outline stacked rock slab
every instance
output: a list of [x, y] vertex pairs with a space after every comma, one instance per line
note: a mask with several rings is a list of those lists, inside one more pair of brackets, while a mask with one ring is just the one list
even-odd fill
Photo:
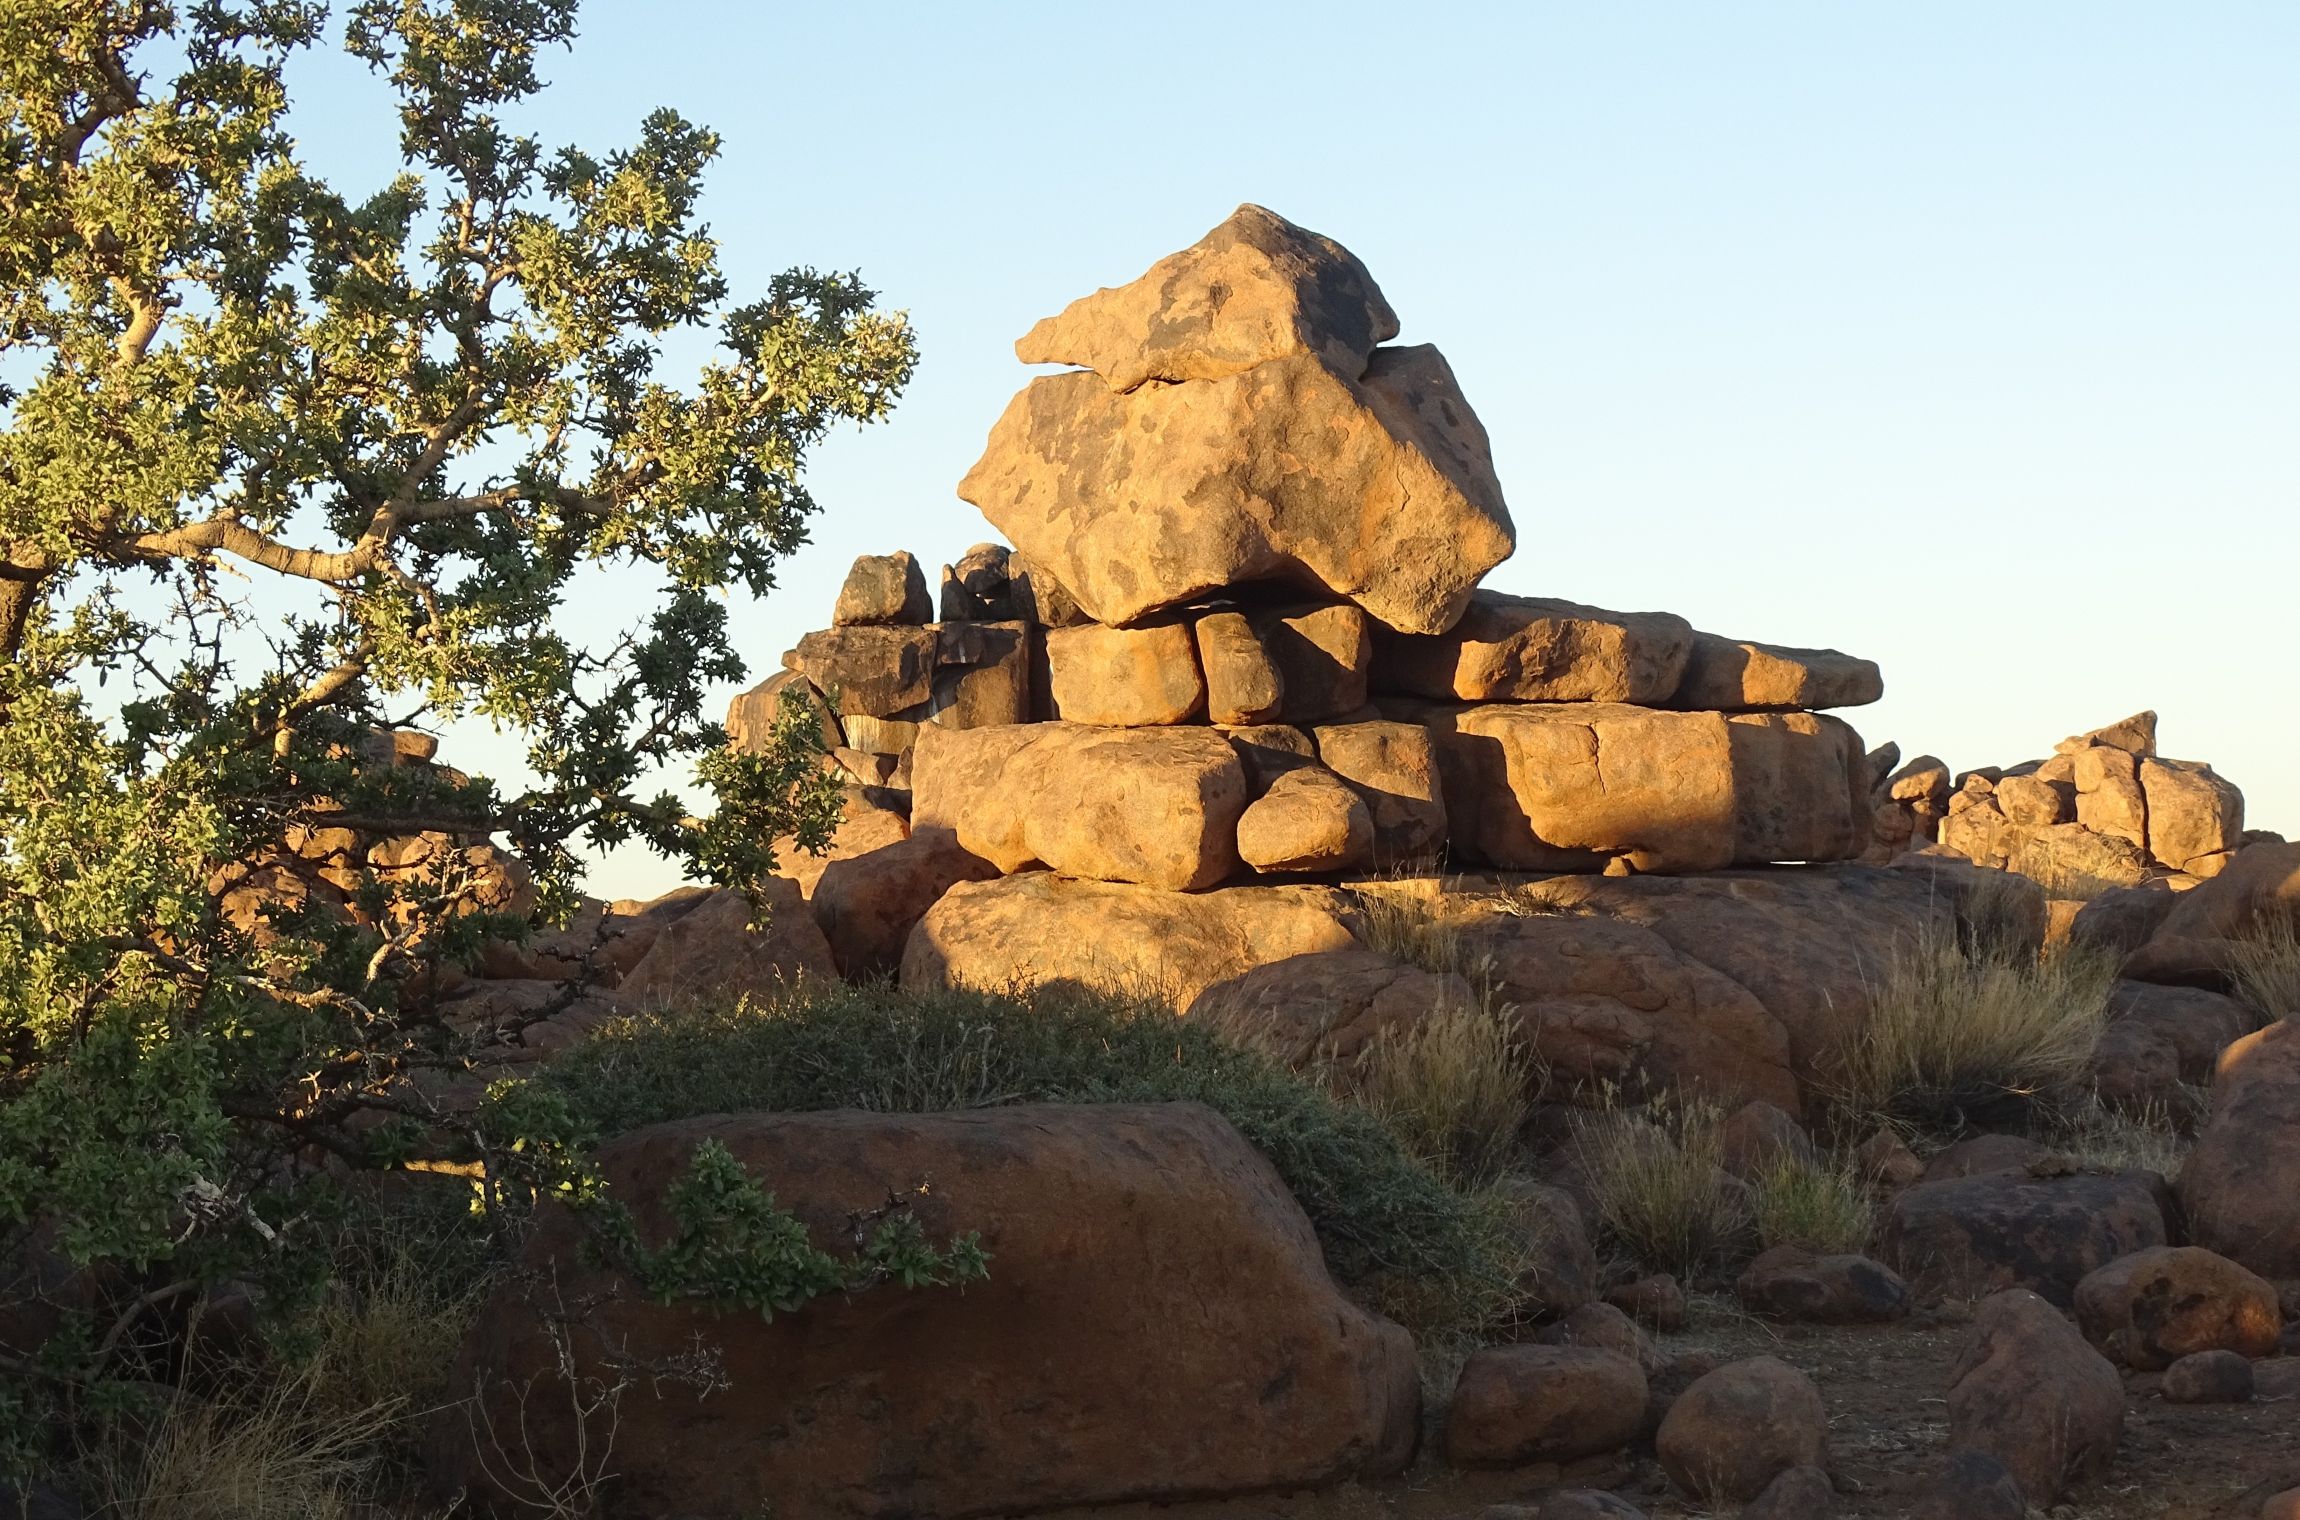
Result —
[[1482, 426], [1435, 348], [1387, 346], [1399, 323], [1369, 273], [1345, 248], [1249, 205], [1192, 246], [1038, 324], [1016, 347], [1023, 361], [1079, 366], [1031, 381], [1008, 408], [959, 490], [1015, 545], [980, 544], [943, 571], [935, 603], [909, 555], [867, 556], [849, 574], [832, 628], [803, 637], [778, 676], [737, 700], [727, 725], [737, 744], [756, 744], [793, 700], [855, 786], [855, 804], [900, 813], [999, 875], [1043, 867], [1066, 876], [1174, 890], [1445, 863], [1550, 871], [1675, 872], [1852, 858], [1872, 836], [1864, 751], [1852, 728], [1815, 710], [1876, 700], [1877, 667], [1833, 651], [1784, 648], [1703, 633], [1672, 613], [1630, 613], [1478, 589], [1516, 542]]

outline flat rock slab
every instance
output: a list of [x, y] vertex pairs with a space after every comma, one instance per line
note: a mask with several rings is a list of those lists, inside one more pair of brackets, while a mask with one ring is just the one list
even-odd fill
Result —
[[1482, 589], [1474, 594], [1460, 622], [1444, 634], [1414, 635], [1377, 630], [1373, 684], [1378, 691], [1437, 700], [1665, 704], [1678, 692], [1695, 636], [1689, 622], [1669, 613], [1617, 613], [1561, 600], [1513, 596]]
[[1822, 709], [1874, 703], [1884, 694], [1881, 672], [1875, 663], [1834, 650], [1793, 648], [1702, 633], [1695, 635], [1673, 705], [1687, 709], [1760, 710]]

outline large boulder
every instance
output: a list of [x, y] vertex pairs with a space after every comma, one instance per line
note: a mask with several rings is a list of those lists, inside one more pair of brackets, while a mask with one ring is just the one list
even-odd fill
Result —
[[731, 1003], [742, 996], [767, 997], [809, 976], [835, 980], [839, 973], [829, 945], [795, 883], [780, 877], [769, 877], [759, 890], [763, 921], [744, 892], [714, 890], [657, 930], [648, 949], [622, 978], [616, 989], [619, 1000], [637, 1007], [669, 1007], [705, 1001]]
[[1396, 714], [1425, 722], [1437, 733], [1453, 844], [1462, 855], [1507, 869], [1587, 871], [1617, 860], [1635, 871], [1674, 874], [1783, 861], [1824, 862], [1853, 858], [1867, 846], [1870, 822], [1859, 737], [1841, 721], [1822, 715], [1660, 711], [1617, 703], [1454, 706], [1407, 704]]
[[2208, 987], [2229, 990], [2232, 942], [2254, 931], [2262, 913], [2279, 911], [2300, 914], [2300, 843], [2258, 843], [2238, 851], [2222, 872], [2181, 894], [2151, 936], [2128, 959], [2124, 974], [2137, 980]]
[[1861, 1324], [1888, 1323], [1907, 1316], [1912, 1298], [1906, 1284], [1896, 1273], [1863, 1256], [1848, 1254], [1820, 1254], [1791, 1244], [1765, 1250], [1748, 1265], [1734, 1286], [1739, 1301], [1754, 1314], [1778, 1319], [1819, 1324]]
[[2089, 1345], [2061, 1313], [2034, 1293], [2016, 1289], [1994, 1294], [1980, 1305], [1948, 1390], [1949, 1444], [1952, 1451], [1977, 1450], [1999, 1461], [2031, 1503], [2043, 1508], [2057, 1504], [2070, 1484], [2104, 1471], [2112, 1460], [2124, 1421], [2124, 1390], [2114, 1366]]
[[1190, 894], [1030, 873], [955, 886], [919, 921], [906, 946], [901, 973], [903, 987], [961, 985], [997, 990], [1019, 985], [1063, 985], [1131, 995], [1150, 994], [1187, 1008], [1209, 986], [1290, 956], [1354, 948], [1345, 894], [1330, 888], [1310, 886], [1240, 886]]
[[1522, 597], [1484, 590], [1474, 594], [1461, 620], [1446, 633], [1415, 635], [1376, 630], [1373, 682], [1378, 691], [1442, 701], [1609, 702], [1651, 705], [1666, 702], [1678, 691], [1694, 635], [1686, 620], [1669, 613], [1617, 613], [1560, 600]]
[[2220, 1055], [2209, 1113], [2179, 1177], [2178, 1186], [2193, 1240], [2268, 1278], [2300, 1278], [2300, 1019], [2284, 1019], [2234, 1043]]
[[1356, 1059], [1379, 1035], [1412, 1028], [1435, 1008], [1466, 1005], [1474, 993], [1466, 977], [1411, 966], [1352, 942], [1349, 947], [1295, 955], [1256, 966], [1205, 987], [1185, 1009], [1190, 1020], [1207, 1023], [1235, 1043], [1261, 1050], [1294, 1067], [1344, 1066]]
[[1039, 322], [1015, 346], [1022, 363], [1075, 366], [1097, 372], [1112, 391], [1126, 392], [1150, 381], [1216, 380], [1278, 358], [1307, 354], [1352, 377], [1362, 374], [1377, 345], [1398, 335], [1399, 322], [1365, 267], [1342, 246], [1249, 202], [1191, 247], [1161, 259], [1129, 285], [1103, 288]]
[[2283, 1319], [2275, 1286], [2235, 1262], [2199, 1247], [2160, 1247], [2123, 1257], [2087, 1275], [2078, 1285], [2073, 1303], [2078, 1324], [2087, 1339], [2113, 1359], [2138, 1370], [2161, 1370], [2182, 1357], [2202, 1351], [2230, 1350], [2250, 1358], [2274, 1355]]
[[2240, 790], [2204, 763], [2150, 757], [2139, 762], [2139, 777], [2147, 808], [2147, 849], [2158, 862], [2177, 870], [2191, 870], [2238, 847], [2244, 831], [2244, 802]]
[[860, 555], [853, 563], [834, 603], [833, 623], [837, 626], [888, 624], [924, 625], [933, 621], [935, 608], [922, 568], [911, 553], [899, 551], [889, 555]]
[[[464, 1349], [459, 1383], [477, 1396], [442, 1422], [436, 1467], [442, 1486], [497, 1492], [508, 1469], [557, 1483], [599, 1457], [600, 1429], [575, 1417], [565, 1375], [616, 1382], [634, 1367], [691, 1364], [698, 1346], [716, 1351], [720, 1387], [647, 1377], [631, 1378], [613, 1408], [617, 1506], [625, 1513], [740, 1520], [771, 1495], [779, 1512], [829, 1517], [966, 1516], [1309, 1486], [1403, 1467], [1415, 1442], [1420, 1390], [1410, 1337], [1343, 1298], [1328, 1275], [1311, 1226], [1271, 1166], [1211, 1109], [1178, 1105], [1030, 1106], [929, 1116], [844, 1112], [721, 1116], [650, 1127], [604, 1146], [599, 1164], [649, 1241], [669, 1232], [668, 1194], [703, 1141], [721, 1143], [830, 1251], [851, 1250], [853, 1213], [900, 1194], [930, 1239], [978, 1230], [989, 1256], [989, 1279], [958, 1290], [882, 1288], [856, 1297], [823, 1297], [790, 1314], [722, 1313], [700, 1303], [659, 1304], [592, 1260], [568, 1215], [548, 1210], [523, 1253], [524, 1272], [480, 1315]], [[543, 1310], [589, 1305], [585, 1320], [555, 1346]], [[523, 1296], [517, 1281], [551, 1283], [547, 1304]]]
[[1009, 873], [1036, 863], [1073, 876], [1186, 890], [1210, 886], [1239, 873], [1235, 829], [1248, 801], [1244, 768], [1230, 742], [1209, 727], [1112, 728], [1048, 723], [941, 733], [923, 730], [912, 763], [913, 827], [949, 826], [963, 848]]
[[1699, 633], [1692, 640], [1681, 683], [1671, 705], [1691, 709], [1719, 709], [1731, 711], [1819, 709], [1875, 703], [1883, 694], [1882, 676], [1876, 663], [1833, 650], [1790, 648]]
[[1115, 393], [1094, 373], [1079, 371], [1034, 379], [1010, 404], [959, 491], [1036, 563], [1045, 565], [1094, 620], [1121, 624], [1245, 581], [1276, 581], [1348, 598], [1392, 628], [1441, 633], [1458, 619], [1479, 579], [1514, 548], [1514, 535], [1482, 428], [1438, 351], [1427, 346], [1376, 350], [1361, 375], [1337, 369], [1316, 354], [1289, 353], [1222, 376]]
[[2173, 1113], [2185, 1104], [2188, 1089], [2210, 1083], [2220, 1052], [2257, 1026], [2258, 1016], [2236, 1000], [2210, 990], [2119, 980], [2111, 996], [2109, 1016], [2093, 1054], [2095, 1089], [2105, 1101], [2128, 1108], [2155, 1107]]
[[2095, 1270], [2129, 1254], [2168, 1243], [2163, 1181], [2150, 1172], [2038, 1174], [2022, 1170], [1989, 1172], [1922, 1183], [1896, 1196], [1887, 1211], [1879, 1243], [1885, 1258], [1904, 1274], [1919, 1297], [1977, 1297], [2018, 1286], [2064, 1308], [2073, 1301], [2077, 1284]]
[[827, 698], [842, 720], [850, 716], [890, 719], [929, 700], [938, 659], [939, 631], [930, 625], [855, 625], [836, 627], [806, 634], [784, 661]]
[[1458, 1376], [1446, 1424], [1446, 1456], [1459, 1466], [1519, 1466], [1537, 1462], [1566, 1462], [1625, 1447], [1637, 1437], [1645, 1415], [1648, 1390], [1644, 1373], [1636, 1362], [1606, 1349], [1521, 1344], [1484, 1348], [1471, 1355]]
[[1827, 1417], [1818, 1389], [1804, 1373], [1773, 1357], [1761, 1356], [1728, 1364], [1699, 1378], [1672, 1404], [1655, 1437], [1656, 1456], [1671, 1479], [1687, 1492], [1713, 1505], [1754, 1500], [1783, 1470], [1823, 1465], [1827, 1444]]

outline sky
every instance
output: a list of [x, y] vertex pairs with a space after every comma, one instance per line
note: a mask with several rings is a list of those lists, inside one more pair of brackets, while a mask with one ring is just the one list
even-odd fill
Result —
[[[650, 108], [669, 104], [725, 137], [703, 207], [740, 301], [788, 265], [857, 270], [916, 326], [923, 362], [890, 422], [832, 438], [809, 476], [824, 511], [772, 597], [731, 609], [756, 679], [828, 612], [852, 556], [908, 548], [933, 569], [994, 532], [953, 490], [1026, 371], [1012, 340], [1076, 296], [1130, 279], [1252, 200], [1345, 244], [1372, 270], [1412, 341], [1438, 345], [1488, 430], [1520, 545], [1487, 585], [1625, 610], [1667, 609], [1730, 636], [1840, 648], [1881, 662], [1886, 699], [1845, 714], [1867, 739], [1968, 767], [2045, 755], [2059, 738], [2153, 706], [2166, 754], [2208, 760], [2247, 791], [2252, 826], [2300, 831], [2300, 7], [2280, 3], [1350, 5], [786, 5], [590, 0], [573, 51], [545, 58], [551, 88], [516, 119], [552, 144], [620, 147]], [[344, 191], [379, 183], [396, 165], [389, 97], [350, 60], [313, 57], [292, 78], [306, 159]], [[594, 866], [592, 891], [647, 896], [676, 883], [674, 868], [636, 852]], [[473, 771], [516, 772], [516, 747], [468, 724], [448, 733], [442, 757]], [[584, 595], [604, 624], [641, 601], [606, 578]]]

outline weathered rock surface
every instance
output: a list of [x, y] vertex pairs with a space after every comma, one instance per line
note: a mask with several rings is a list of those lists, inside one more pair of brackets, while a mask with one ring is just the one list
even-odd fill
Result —
[[2158, 715], [2152, 710], [2136, 713], [2113, 724], [2065, 739], [2055, 746], [2056, 753], [2066, 754], [2097, 746], [2117, 749], [2136, 756], [2153, 756], [2156, 752]]
[[1152, 992], [1186, 1008], [1208, 987], [1264, 964], [1294, 956], [1354, 948], [1345, 895], [1330, 888], [1306, 886], [1241, 886], [1188, 894], [1032, 873], [955, 886], [920, 920], [905, 949], [901, 978], [903, 987], [962, 985], [995, 990], [1015, 985], [1063, 984], [1124, 993]]
[[911, 929], [926, 912], [957, 882], [988, 879], [997, 869], [965, 849], [949, 828], [926, 828], [879, 847], [824, 864], [809, 900], [841, 974], [853, 979], [897, 970]]
[[1787, 648], [1701, 633], [1694, 635], [1682, 680], [1671, 704], [1680, 708], [1740, 711], [1834, 708], [1872, 703], [1882, 698], [1882, 677], [1876, 663], [1831, 650]]
[[1249, 625], [1275, 667], [1282, 693], [1278, 719], [1297, 726], [1327, 722], [1359, 713], [1366, 706], [1371, 652], [1370, 624], [1364, 610], [1344, 603], [1267, 609], [1251, 616]]
[[2249, 1358], [2273, 1355], [2283, 1319], [2274, 1285], [2234, 1262], [2198, 1247], [2162, 1247], [2133, 1253], [2093, 1272], [2079, 1282], [2074, 1300], [2077, 1323], [2088, 1339], [2111, 1359], [2138, 1370], [2157, 1370], [2198, 1351], [2229, 1350]]
[[1514, 1284], [1527, 1313], [1540, 1316], [1567, 1316], [1594, 1301], [1599, 1265], [1579, 1206], [1569, 1192], [1520, 1177], [1508, 1177], [1496, 1185], [1524, 1263]]
[[[988, 1279], [959, 1291], [887, 1288], [775, 1318], [655, 1304], [629, 1290], [601, 1302], [593, 1335], [574, 1338], [577, 1375], [607, 1375], [601, 1345], [640, 1360], [677, 1357], [699, 1339], [718, 1348], [727, 1386], [706, 1395], [675, 1383], [641, 1382], [618, 1405], [618, 1503], [633, 1513], [734, 1520], [755, 1514], [761, 1494], [795, 1514], [837, 1517], [960, 1516], [1313, 1485], [1402, 1467], [1412, 1450], [1420, 1394], [1410, 1338], [1345, 1300], [1330, 1281], [1310, 1226], [1270, 1165], [1209, 1109], [1181, 1105], [1033, 1106], [940, 1115], [828, 1113], [707, 1118], [643, 1130], [603, 1147], [600, 1164], [651, 1240], [667, 1231], [665, 1193], [703, 1140], [725, 1144], [829, 1250], [846, 1247], [850, 1211], [901, 1191], [931, 1239], [976, 1229], [994, 1262]], [[471, 1332], [460, 1384], [480, 1388], [479, 1411], [496, 1430], [522, 1429], [537, 1472], [561, 1478], [580, 1460], [554, 1353], [532, 1310], [508, 1288]], [[586, 1261], [565, 1215], [547, 1214], [525, 1260], [555, 1273], [561, 1297], [587, 1300], [617, 1280]], [[487, 1477], [460, 1409], [443, 1431], [439, 1477], [485, 1491]]]
[[1277, 777], [1264, 796], [1248, 805], [1236, 823], [1238, 856], [1258, 873], [1345, 870], [1372, 862], [1375, 834], [1370, 813], [1358, 794], [1325, 768], [1309, 765]]
[[1787, 1111], [1767, 1102], [1751, 1101], [1730, 1112], [1725, 1119], [1720, 1135], [1723, 1165], [1734, 1176], [1745, 1179], [1757, 1177], [1784, 1163], [1815, 1163], [1819, 1154], [1802, 1125]]
[[2135, 754], [2117, 747], [2102, 745], [2072, 751], [2077, 821], [2090, 829], [2142, 847], [2147, 843], [2147, 811]]
[[1419, 636], [1376, 629], [1372, 684], [1381, 692], [1445, 701], [1609, 702], [1653, 705], [1667, 702], [1679, 690], [1694, 637], [1689, 622], [1668, 613], [1616, 613], [1561, 600], [1521, 597], [1484, 590], [1474, 593], [1461, 620], [1445, 633]]
[[1024, 723], [1034, 716], [1035, 671], [1039, 668], [1038, 634], [1029, 624], [1018, 621], [941, 624], [937, 630], [937, 665], [923, 719], [943, 727], [965, 729]]
[[1421, 725], [1378, 721], [1323, 725], [1312, 736], [1319, 761], [1355, 791], [1368, 808], [1373, 829], [1372, 860], [1378, 869], [1429, 859], [1444, 846], [1449, 831], [1434, 737]]
[[1864, 1256], [1849, 1254], [1822, 1255], [1791, 1244], [1771, 1248], [1756, 1257], [1735, 1283], [1736, 1296], [1745, 1308], [1758, 1315], [1799, 1322], [1829, 1324], [1887, 1323], [1907, 1316], [1912, 1302], [1908, 1286], [1897, 1274]]
[[1807, 1376], [1774, 1357], [1757, 1357], [1725, 1365], [1695, 1381], [1672, 1405], [1656, 1436], [1656, 1451], [1663, 1468], [1679, 1487], [1710, 1504], [1752, 1501], [1785, 1469], [1823, 1465], [1826, 1451], [1827, 1418], [1819, 1392]]
[[1216, 590], [1254, 581], [1279, 581], [1350, 598], [1392, 628], [1440, 633], [1456, 622], [1479, 578], [1513, 550], [1514, 538], [1483, 430], [1436, 349], [1379, 349], [1361, 375], [1346, 374], [1305, 353], [1274, 358], [1224, 376], [1115, 394], [1091, 372], [1054, 375], [1031, 381], [994, 427], [985, 453], [958, 488], [1033, 562], [1045, 566], [1097, 622], [1125, 624]]
[[854, 561], [836, 599], [832, 619], [834, 626], [885, 624], [923, 625], [934, 621], [935, 609], [922, 568], [912, 554], [899, 551], [889, 555], [862, 555]]
[[754, 929], [752, 907], [743, 893], [729, 890], [713, 891], [658, 930], [645, 954], [624, 975], [616, 990], [619, 999], [636, 1007], [672, 1006], [699, 1001], [731, 1003], [741, 996], [768, 997], [807, 975], [837, 979], [837, 967], [829, 946], [795, 883], [773, 876], [764, 882], [761, 893], [768, 920]]
[[2139, 777], [2147, 808], [2147, 847], [2150, 855], [2172, 868], [2187, 870], [2206, 859], [2237, 848], [2245, 827], [2242, 792], [2203, 763], [2150, 757], [2139, 762]]
[[1410, 1028], [1439, 1006], [1466, 1006], [1473, 992], [1466, 978], [1418, 969], [1349, 941], [1349, 947], [1291, 956], [1260, 965], [1206, 987], [1187, 1008], [1187, 1017], [1213, 1026], [1238, 1043], [1260, 1049], [1295, 1067], [1349, 1063], [1384, 1031]]
[[817, 731], [826, 750], [836, 749], [846, 742], [835, 714], [821, 694], [805, 677], [792, 670], [781, 670], [732, 700], [725, 723], [733, 747], [751, 753], [768, 753], [785, 691], [812, 710], [817, 720]]
[[1276, 721], [1283, 706], [1285, 693], [1282, 676], [1245, 615], [1235, 611], [1216, 611], [1199, 618], [1193, 628], [1200, 667], [1204, 673], [1208, 720], [1218, 726], [1252, 726]]
[[2129, 958], [2124, 974], [2137, 980], [2228, 989], [2231, 943], [2254, 929], [2260, 913], [2276, 911], [2300, 913], [2300, 844], [2254, 844], [2238, 852], [2225, 871], [2180, 894], [2155, 931]]
[[1569, 1461], [1624, 1447], [1637, 1436], [1645, 1414], [1647, 1382], [1637, 1363], [1605, 1349], [1520, 1344], [1485, 1348], [1473, 1354], [1464, 1365], [1455, 1386], [1446, 1427], [1447, 1459], [1460, 1466], [1511, 1466], [1543, 1461]]
[[2095, 1090], [2108, 1102], [2135, 1109], [2152, 1105], [2175, 1112], [2185, 1103], [2187, 1088], [2210, 1084], [2219, 1053], [2258, 1025], [2258, 1016], [2230, 997], [2202, 989], [2126, 981], [2118, 982], [2111, 997], [2110, 1014], [2093, 1056]]
[[2300, 1020], [2286, 1018], [2236, 1042], [2221, 1053], [2209, 1112], [2177, 1184], [2193, 1240], [2268, 1278], [2300, 1278]]
[[2124, 1421], [2124, 1391], [2114, 1367], [2087, 1343], [2057, 1310], [2033, 1293], [2016, 1289], [1993, 1295], [1980, 1305], [1948, 1391], [1949, 1445], [1953, 1451], [1978, 1450], [1999, 1461], [2031, 1502], [2046, 1508], [2058, 1502], [2069, 1484], [2103, 1472], [2112, 1460]]
[[2168, 1233], [2160, 1196], [2161, 1180], [2141, 1172], [2036, 1176], [2024, 1171], [1998, 1171], [1922, 1183], [1896, 1196], [1886, 1213], [1880, 1240], [1882, 1256], [1904, 1274], [1919, 1298], [1980, 1296], [2018, 1287], [2063, 1307], [2072, 1303], [2077, 1285], [2088, 1274], [2122, 1257], [2167, 1244]]
[[938, 593], [939, 618], [944, 624], [971, 621], [1006, 621], [1024, 617], [1015, 605], [1012, 585], [1011, 550], [995, 542], [972, 545], [955, 564], [944, 567]]
[[1131, 391], [1145, 382], [1218, 379], [1285, 356], [1310, 355], [1351, 378], [1362, 374], [1377, 345], [1397, 336], [1399, 323], [1366, 268], [1342, 246], [1249, 202], [1195, 244], [1160, 260], [1129, 285], [1103, 288], [1036, 324], [1016, 345], [1016, 356], [1025, 364], [1064, 364], [1096, 371], [1113, 391]]
[[1426, 721], [1436, 734], [1454, 847], [1469, 857], [1512, 870], [1592, 870], [1618, 858], [1639, 872], [1680, 873], [1778, 861], [1836, 861], [1859, 854], [1868, 840], [1869, 810], [1859, 785], [1863, 752], [1854, 731], [1827, 715], [1665, 712], [1611, 703], [1451, 707], [1410, 705], [1395, 715]]
[[1092, 624], [1048, 630], [1045, 639], [1052, 718], [1068, 722], [1119, 727], [1180, 724], [1204, 712], [1208, 692], [1199, 668], [1191, 626], [1178, 620], [1133, 628], [1115, 628]]
[[806, 634], [785, 661], [822, 693], [842, 719], [850, 715], [890, 718], [926, 703], [931, 696], [938, 646], [938, 633], [930, 626], [845, 626]]
[[1113, 728], [1047, 723], [946, 733], [924, 730], [913, 756], [913, 825], [951, 827], [963, 848], [1009, 873], [1037, 862], [1067, 875], [1188, 890], [1210, 886], [1237, 874], [1236, 827], [1247, 800], [1244, 770], [1231, 744], [1208, 727]]

